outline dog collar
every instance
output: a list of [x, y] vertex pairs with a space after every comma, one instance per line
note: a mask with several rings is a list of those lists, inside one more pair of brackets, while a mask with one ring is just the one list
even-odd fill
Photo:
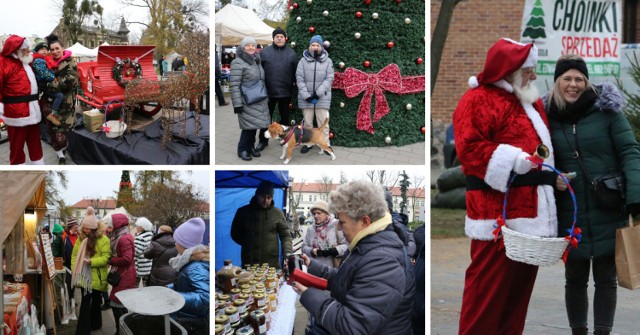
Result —
[[[304, 131], [302, 124], [297, 126], [291, 127], [290, 131], [286, 134], [284, 138], [281, 138], [280, 143], [281, 146], [283, 146], [287, 143], [288, 143], [292, 136], [294, 136], [296, 129], [298, 129], [300, 134], [298, 139], [296, 142], [296, 147], [300, 145]], [[283, 127], [284, 129], [286, 131], [286, 127]]]

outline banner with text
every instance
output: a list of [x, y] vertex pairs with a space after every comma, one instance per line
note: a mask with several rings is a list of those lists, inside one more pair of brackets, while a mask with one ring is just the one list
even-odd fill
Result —
[[526, 0], [523, 13], [521, 41], [525, 43], [533, 42], [539, 48], [539, 58], [536, 70], [537, 75], [549, 75], [553, 76], [557, 59], [561, 56], [567, 54], [577, 54], [586, 61], [590, 78], [597, 76], [620, 76], [621, 33], [623, 17], [621, 0], [595, 0], [591, 1], [577, 0]]

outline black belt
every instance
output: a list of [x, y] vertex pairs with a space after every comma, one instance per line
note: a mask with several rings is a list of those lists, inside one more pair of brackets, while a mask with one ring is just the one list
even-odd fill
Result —
[[3, 101], [1, 101], [5, 104], [11, 104], [27, 102], [34, 101], [38, 100], [38, 94], [32, 94], [34, 95], [20, 96], [7, 96], [3, 97]]
[[[549, 171], [543, 171], [533, 170], [525, 174], [516, 176], [510, 187], [534, 186], [543, 185], [550, 185], [555, 187], [557, 178], [555, 172]], [[485, 190], [492, 189], [492, 187], [485, 183], [483, 179], [474, 176], [466, 175], [466, 190]]]

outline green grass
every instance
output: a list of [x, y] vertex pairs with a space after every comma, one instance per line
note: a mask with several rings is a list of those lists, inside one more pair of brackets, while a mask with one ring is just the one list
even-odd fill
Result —
[[[431, 207], [431, 238], [454, 238], [465, 237], [464, 228], [464, 222], [466, 210], [462, 209], [453, 209], [437, 208]], [[438, 192], [432, 188], [431, 193], [432, 200]]]

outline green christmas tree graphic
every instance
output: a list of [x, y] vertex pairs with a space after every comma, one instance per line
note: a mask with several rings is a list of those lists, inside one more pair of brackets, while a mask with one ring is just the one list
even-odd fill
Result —
[[[331, 141], [334, 145], [352, 147], [374, 147], [390, 145], [400, 146], [425, 141], [425, 87], [424, 83], [425, 67], [424, 61], [425, 49], [425, 2], [421, 0], [397, 0], [387, 1], [365, 0], [299, 0], [290, 2], [287, 29], [289, 44], [300, 57], [309, 46], [310, 37], [321, 34], [324, 45], [333, 63], [336, 76], [333, 87], [329, 121]], [[298, 123], [302, 118], [302, 112], [294, 107], [293, 115]], [[350, 87], [348, 94], [345, 87]]]
[[522, 35], [524, 37], [529, 37], [534, 40], [540, 38], [546, 38], [544, 18], [544, 12], [542, 8], [541, 0], [536, 0], [533, 8], [530, 14], [530, 18]]

